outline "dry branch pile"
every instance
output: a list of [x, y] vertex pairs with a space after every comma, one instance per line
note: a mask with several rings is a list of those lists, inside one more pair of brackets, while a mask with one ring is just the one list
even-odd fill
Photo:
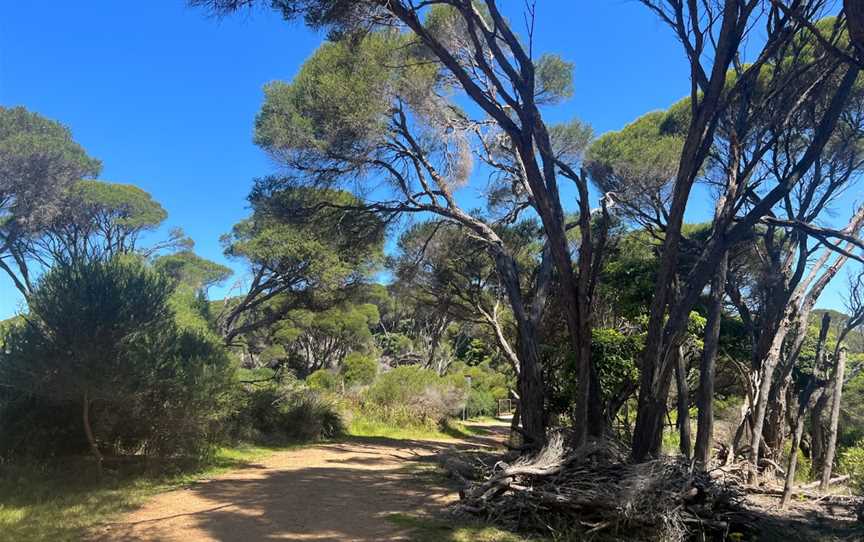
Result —
[[487, 471], [485, 481], [469, 483], [463, 491], [458, 512], [479, 516], [514, 529], [536, 531], [580, 531], [584, 534], [610, 539], [679, 541], [699, 532], [724, 540], [730, 529], [730, 518], [740, 516], [743, 493], [735, 483], [721, 482], [692, 469], [686, 461], [674, 458], [664, 458], [637, 464], [629, 462], [626, 453], [615, 443], [608, 441], [593, 442], [577, 449], [569, 449], [560, 434], [552, 437], [546, 447], [533, 457], [520, 459], [511, 464], [500, 462]]

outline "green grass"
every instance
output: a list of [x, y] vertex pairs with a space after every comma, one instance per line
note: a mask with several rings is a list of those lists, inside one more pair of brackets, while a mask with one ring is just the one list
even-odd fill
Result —
[[479, 434], [480, 430], [453, 420], [448, 421], [443, 427], [431, 428], [422, 425], [412, 426], [401, 426], [376, 418], [367, 416], [361, 413], [355, 413], [350, 419], [347, 430], [348, 434], [352, 436], [371, 437], [381, 437], [406, 440], [450, 440], [467, 438]]
[[388, 521], [398, 526], [409, 530], [412, 541], [417, 542], [538, 542], [548, 539], [536, 538], [528, 538], [521, 535], [478, 523], [465, 523], [418, 517], [401, 514], [394, 514], [387, 517]]
[[187, 485], [197, 480], [246, 465], [281, 448], [238, 447], [219, 449], [212, 459], [203, 464], [193, 465], [164, 465], [155, 473], [152, 464], [149, 472], [121, 473], [108, 469], [102, 479], [96, 478], [94, 466], [88, 461], [81, 459], [48, 468], [31, 465], [14, 465], [0, 466], [0, 542], [67, 541], [80, 540], [87, 530], [135, 507], [152, 495]]

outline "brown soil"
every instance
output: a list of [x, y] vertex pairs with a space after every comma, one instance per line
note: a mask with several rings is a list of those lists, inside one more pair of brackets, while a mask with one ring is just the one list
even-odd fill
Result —
[[101, 526], [93, 534], [94, 540], [153, 541], [242, 541], [276, 540], [295, 541], [364, 541], [409, 540], [406, 530], [387, 520], [388, 515], [399, 513], [417, 515], [432, 514], [457, 498], [452, 487], [443, 477], [418, 477], [418, 468], [433, 464], [440, 455], [459, 449], [499, 446], [506, 432], [504, 427], [488, 426], [489, 436], [454, 442], [413, 441], [376, 438], [354, 438], [345, 442], [316, 445], [290, 451], [278, 452], [255, 464], [178, 490], [159, 495], [117, 522]]

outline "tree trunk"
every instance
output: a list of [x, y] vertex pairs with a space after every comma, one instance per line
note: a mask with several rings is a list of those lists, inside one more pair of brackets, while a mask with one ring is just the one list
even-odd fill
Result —
[[689, 387], [686, 379], [687, 375], [686, 361], [683, 350], [683, 347], [679, 346], [676, 350], [676, 377], [677, 399], [677, 414], [680, 440], [679, 447], [680, 453], [690, 460], [692, 453], [691, 426], [689, 412]]
[[793, 435], [793, 440], [790, 448], [790, 452], [785, 480], [783, 496], [781, 497], [780, 509], [785, 509], [791, 497], [792, 490], [797, 464], [797, 453], [800, 445], [804, 427], [804, 422], [808, 408], [810, 408], [814, 402], [818, 400], [822, 390], [816, 389], [815, 378], [802, 393], [799, 404]]
[[[774, 458], [780, 457], [786, 435], [786, 424], [789, 405], [794, 404], [794, 398], [790, 399], [792, 381], [791, 374], [786, 375], [781, 374], [780, 381], [772, 385], [768, 398], [762, 436], [766, 447], [765, 454]], [[788, 426], [794, 427], [794, 419]]]
[[[849, 258], [845, 255], [838, 256], [832, 264], [823, 270], [833, 253], [826, 248], [824, 254], [814, 265], [808, 277], [796, 287], [796, 294], [792, 296], [781, 323], [772, 341], [771, 347], [763, 364], [754, 414], [753, 431], [751, 438], [750, 460], [753, 469], [750, 475], [750, 481], [754, 481], [758, 467], [758, 461], [769, 397], [775, 370], [779, 361], [785, 339], [791, 329], [795, 330], [794, 342], [789, 351], [789, 358], [784, 372], [785, 376], [791, 373], [806, 335], [807, 324], [813, 307], [824, 289]], [[843, 231], [855, 235], [860, 231], [864, 217], [864, 206], [860, 206]], [[824, 346], [823, 334], [827, 335], [827, 326], [831, 321], [826, 312], [827, 322], [824, 317], [820, 333], [820, 342]], [[843, 247], [847, 252], [855, 249], [854, 243], [849, 242]], [[816, 367], [819, 367], [820, 350], [817, 344], [817, 360]]]
[[711, 286], [711, 294], [709, 310], [704, 336], [704, 345], [700, 365], [700, 377], [696, 400], [698, 409], [697, 430], [695, 449], [695, 461], [704, 468], [708, 466], [713, 446], [713, 425], [714, 421], [713, 404], [716, 359], [719, 347], [719, 339], [723, 300], [726, 283], [726, 277], [728, 266], [728, 251], [723, 256]]
[[844, 0], [844, 10], [846, 14], [848, 31], [851, 40], [856, 50], [859, 62], [864, 63], [864, 4], [859, 0]]
[[651, 457], [658, 457], [662, 450], [662, 438], [664, 418], [667, 410], [667, 404], [671, 381], [672, 365], [667, 364], [667, 370], [656, 382], [656, 391], [650, 391], [643, 399], [643, 395], [640, 391], [640, 404], [637, 411], [636, 425], [633, 437], [634, 448], [633, 453], [635, 458], [641, 460]]
[[513, 448], [521, 448], [523, 439], [519, 429], [520, 423], [520, 407], [517, 399], [514, 409], [511, 420], [510, 428], [509, 443]]
[[542, 447], [546, 439], [545, 412], [545, 392], [537, 344], [537, 336], [523, 302], [516, 264], [512, 257], [502, 250], [494, 255], [499, 277], [508, 295], [518, 333], [517, 347], [520, 371], [517, 376], [517, 385], [520, 401], [522, 426], [530, 447]]
[[831, 415], [829, 425], [827, 446], [825, 451], [821, 481], [820, 486], [820, 491], [826, 491], [830, 480], [836, 448], [837, 433], [841, 402], [843, 384], [845, 376], [846, 351], [846, 347], [841, 347], [838, 353], [832, 383], [833, 388], [831, 406]]
[[751, 439], [749, 457], [751, 468], [749, 479], [751, 483], [755, 480], [758, 469], [758, 461], [769, 396], [776, 366], [779, 362], [779, 358], [785, 336], [791, 324], [788, 318], [784, 318], [772, 343], [771, 347], [759, 373], [758, 385], [755, 395]]
[[[737, 2], [725, 2], [710, 80], [701, 84], [702, 96], [694, 112], [682, 150], [671, 201], [653, 298], [650, 307], [645, 346], [642, 355], [641, 378], [636, 426], [634, 431], [632, 455], [638, 462], [657, 453], [662, 439], [662, 410], [665, 406], [669, 386], [668, 379], [671, 375], [664, 362], [670, 348], [674, 348], [675, 336], [681, 321], [671, 326], [672, 333], [668, 333], [669, 325], [664, 326], [669, 302], [668, 292], [676, 274], [684, 215], [692, 187], [707, 155], [716, 130], [718, 116], [724, 105], [721, 100], [726, 82], [726, 74], [734, 58], [742, 36]], [[694, 82], [691, 99], [697, 104], [697, 86]], [[699, 59], [691, 59], [694, 71]], [[686, 309], [685, 320], [690, 308], [681, 306], [680, 310]], [[688, 299], [683, 305], [691, 304]]]
[[85, 392], [83, 397], [82, 418], [85, 433], [91, 452], [96, 460], [97, 470], [100, 477], [103, 471], [102, 467], [103, 463], [103, 457], [96, 442], [92, 429], [90, 418], [90, 411], [91, 403], [88, 392]]
[[823, 393], [820, 399], [815, 405], [811, 414], [810, 427], [810, 447], [811, 469], [814, 473], [823, 471], [827, 444], [827, 433], [825, 425], [825, 414], [831, 400], [831, 395], [828, 393]]

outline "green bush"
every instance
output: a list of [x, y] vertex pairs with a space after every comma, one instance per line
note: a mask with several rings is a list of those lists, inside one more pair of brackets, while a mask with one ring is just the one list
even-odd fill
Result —
[[861, 440], [854, 446], [848, 448], [841, 453], [839, 464], [839, 469], [845, 474], [850, 475], [850, 484], [859, 494], [864, 494], [864, 440]]
[[178, 325], [169, 301], [173, 292], [170, 281], [152, 270], [145, 262], [133, 257], [122, 257], [107, 261], [88, 261], [58, 267], [45, 274], [30, 297], [27, 319], [8, 332], [0, 351], [0, 380], [6, 384], [0, 400], [0, 455], [39, 458], [88, 451], [81, 414], [87, 404], [97, 447], [106, 455], [197, 456], [208, 453], [219, 434], [219, 419], [225, 411], [227, 393], [232, 382], [233, 368], [222, 345], [211, 337]]
[[385, 423], [407, 427], [418, 426], [434, 428], [461, 411], [465, 403], [466, 389], [464, 385], [460, 386], [454, 385], [453, 379], [440, 377], [434, 371], [414, 366], [403, 366], [391, 370], [379, 376], [366, 392], [361, 395], [358, 407], [366, 417], [379, 420]]
[[309, 388], [317, 391], [328, 392], [337, 392], [340, 388], [341, 380], [338, 374], [329, 369], [320, 369], [310, 374], [306, 379], [306, 383]]
[[[467, 401], [468, 417], [487, 416], [493, 416], [497, 415], [498, 400], [508, 398], [508, 390], [513, 384], [508, 376], [492, 368], [488, 359], [473, 366], [462, 362], [453, 364], [447, 377], [454, 387], [464, 387], [469, 390]], [[469, 387], [468, 378], [470, 378], [470, 389]]]
[[228, 424], [228, 436], [234, 440], [263, 443], [280, 443], [304, 441], [316, 441], [336, 437], [344, 431], [342, 418], [336, 404], [325, 398], [315, 390], [305, 389], [291, 383], [274, 383], [262, 385], [251, 385], [240, 390], [235, 398], [236, 408]]
[[378, 362], [374, 359], [357, 352], [351, 352], [345, 358], [342, 366], [341, 373], [345, 381], [346, 386], [350, 387], [368, 385], [374, 381], [378, 370]]

